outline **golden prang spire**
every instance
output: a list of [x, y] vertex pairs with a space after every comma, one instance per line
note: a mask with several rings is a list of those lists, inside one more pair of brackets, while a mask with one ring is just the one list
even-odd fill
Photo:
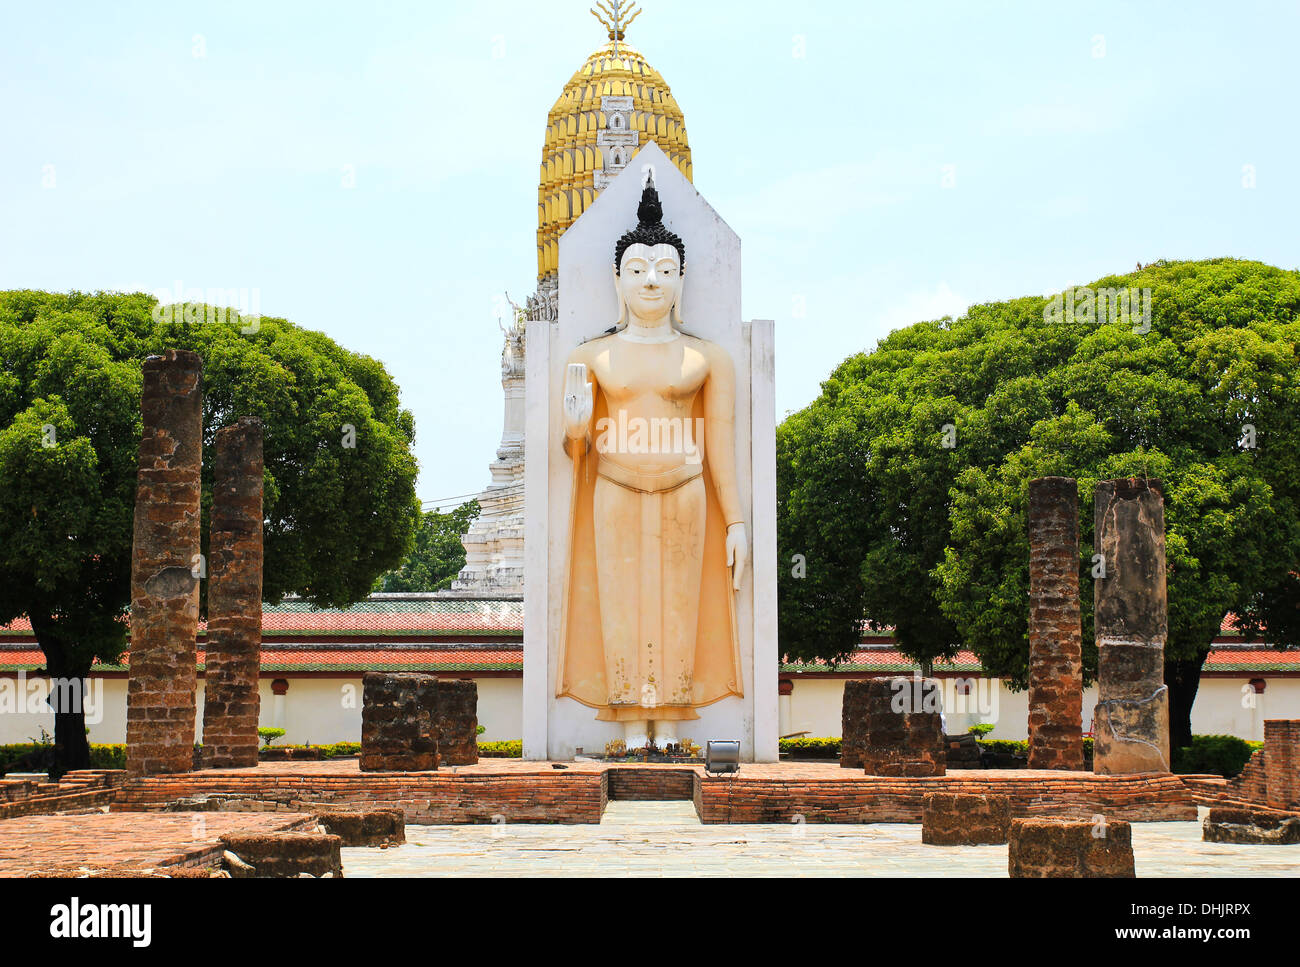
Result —
[[623, 42], [628, 28], [642, 11], [628, 0], [598, 0], [600, 11], [590, 10], [608, 31], [609, 42], [591, 54], [566, 85], [549, 113], [542, 157], [538, 199], [538, 279], [544, 284], [557, 278], [559, 237], [590, 205], [611, 180], [630, 163], [645, 144], [654, 141], [689, 181], [694, 175], [683, 114], [664, 79], [636, 49]]
[[604, 15], [593, 8], [589, 11], [607, 28], [609, 39], [613, 42], [615, 55], [618, 53], [618, 44], [625, 38], [626, 30], [642, 11], [636, 3], [625, 3], [621, 0], [597, 0], [597, 5]]

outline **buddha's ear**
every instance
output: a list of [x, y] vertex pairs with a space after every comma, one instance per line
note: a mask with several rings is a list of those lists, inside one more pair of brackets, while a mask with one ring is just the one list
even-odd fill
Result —
[[619, 271], [616, 266], [613, 273], [616, 301], [619, 307], [619, 315], [616, 324], [617, 328], [621, 329], [628, 323], [628, 312], [626, 303], [621, 288]]
[[679, 282], [678, 295], [671, 312], [671, 321], [676, 323], [677, 329], [682, 329], [685, 325], [681, 310], [685, 292], [685, 276], [684, 271], [679, 275]]

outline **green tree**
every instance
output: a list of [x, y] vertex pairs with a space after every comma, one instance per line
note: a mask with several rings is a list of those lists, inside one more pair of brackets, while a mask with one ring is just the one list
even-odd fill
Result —
[[[169, 322], [150, 296], [0, 291], [0, 623], [28, 615], [52, 677], [83, 682], [94, 661], [115, 662], [126, 644], [137, 450], [142, 430], [140, 413], [141, 361], [168, 348], [196, 350], [205, 360], [203, 503], [205, 517], [211, 502], [211, 446], [217, 429], [245, 415], [265, 421], [265, 599], [271, 603], [295, 593], [320, 606], [343, 606], [365, 597], [377, 576], [403, 559], [420, 513], [414, 490], [413, 417], [399, 406], [398, 389], [381, 364], [280, 319], [239, 320], [202, 307], [178, 308]], [[62, 709], [56, 715], [56, 753], [60, 770], [88, 766], [89, 754], [81, 709]]]
[[[918, 663], [969, 646], [991, 672], [1020, 687], [1027, 682], [1027, 482], [1049, 474], [1078, 477], [1080, 489], [1081, 577], [1086, 674], [1096, 673], [1091, 630], [1092, 499], [1097, 480], [1122, 476], [1157, 476], [1165, 481], [1170, 615], [1166, 663], [1175, 744], [1190, 742], [1190, 714], [1205, 657], [1224, 618], [1230, 613], [1280, 647], [1300, 644], [1296, 605], [1300, 598], [1300, 513], [1297, 344], [1300, 339], [1300, 274], [1250, 262], [1224, 259], [1190, 263], [1159, 263], [1133, 275], [1103, 279], [1089, 287], [1151, 289], [1150, 331], [1137, 313], [1103, 324], [1049, 322], [1047, 299], [1029, 298], [972, 307], [962, 319], [922, 323], [891, 334], [872, 352], [850, 358], [835, 371], [817, 402], [785, 422], [778, 435], [782, 550], [807, 554], [809, 576], [824, 566], [821, 585], [848, 584], [833, 615], [819, 619], [844, 629], [865, 617], [897, 626], [899, 646]], [[816, 653], [818, 642], [791, 624], [817, 607], [816, 586], [783, 576], [781, 592], [782, 633]], [[830, 525], [809, 517], [838, 507], [854, 507], [859, 514]], [[839, 656], [839, 644], [819, 654]]]
[[467, 560], [461, 536], [468, 532], [471, 522], [479, 516], [480, 506], [475, 499], [447, 513], [434, 510], [424, 514], [416, 531], [414, 547], [400, 567], [382, 576], [376, 585], [376, 590], [384, 592], [432, 592], [449, 589]]

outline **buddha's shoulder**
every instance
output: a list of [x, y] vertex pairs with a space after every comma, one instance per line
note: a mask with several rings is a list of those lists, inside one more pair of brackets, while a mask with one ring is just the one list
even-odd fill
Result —
[[615, 334], [604, 334], [588, 340], [582, 343], [574, 349], [570, 355], [570, 362], [583, 362], [592, 358], [612, 345], [611, 341], [615, 338]]
[[687, 341], [687, 345], [711, 361], [730, 361], [730, 356], [726, 349], [718, 343], [683, 332], [680, 335]]

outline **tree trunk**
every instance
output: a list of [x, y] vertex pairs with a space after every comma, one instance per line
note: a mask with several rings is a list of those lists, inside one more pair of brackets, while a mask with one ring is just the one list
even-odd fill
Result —
[[1164, 680], [1169, 689], [1170, 729], [1171, 750], [1190, 745], [1192, 740], [1191, 714], [1198, 690], [1202, 667], [1209, 652], [1209, 647], [1199, 651], [1194, 659], [1165, 662]]
[[33, 630], [46, 657], [46, 669], [50, 679], [49, 703], [54, 711], [55, 722], [54, 741], [54, 754], [49, 773], [50, 781], [56, 781], [70, 770], [90, 768], [90, 749], [85, 727], [84, 698], [90, 667], [74, 667], [73, 650], [62, 641], [52, 618], [32, 619]]

